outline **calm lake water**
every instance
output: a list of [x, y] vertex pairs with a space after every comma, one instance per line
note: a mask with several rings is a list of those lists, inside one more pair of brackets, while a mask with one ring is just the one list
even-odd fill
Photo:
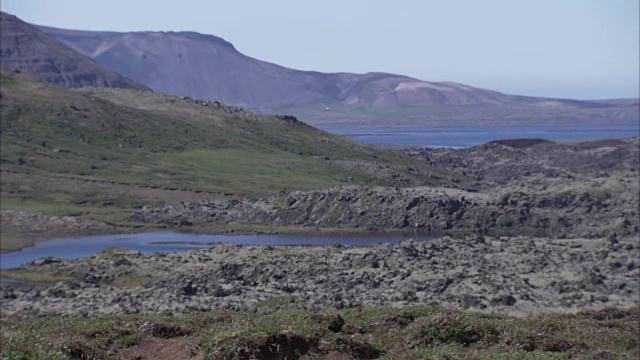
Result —
[[[395, 243], [412, 238], [418, 241], [426, 241], [433, 238], [420, 235], [372, 234], [342, 235], [338, 234], [316, 235], [307, 234], [299, 235], [209, 235], [191, 234], [168, 231], [132, 234], [90, 236], [54, 239], [42, 242], [34, 246], [10, 253], [0, 254], [0, 269], [15, 268], [41, 257], [78, 258], [93, 255], [107, 248], [112, 247], [126, 248], [136, 250], [142, 253], [165, 252], [175, 252], [203, 248], [215, 243], [228, 242], [251, 245], [332, 245], [337, 242], [345, 245], [360, 246], [368, 246], [383, 243]], [[189, 242], [189, 244], [154, 244], [157, 242]]]
[[464, 126], [404, 127], [346, 127], [324, 128], [324, 130], [348, 137], [355, 140], [376, 145], [395, 146], [427, 147], [436, 148], [444, 147], [459, 148], [471, 147], [495, 140], [521, 138], [539, 138], [557, 141], [576, 141], [614, 138], [637, 137], [640, 133], [640, 124], [631, 124], [627, 125], [591, 125], [579, 126], [575, 125], [557, 126]]

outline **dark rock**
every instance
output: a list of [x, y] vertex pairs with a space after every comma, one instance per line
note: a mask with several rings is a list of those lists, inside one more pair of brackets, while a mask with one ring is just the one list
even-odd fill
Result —
[[383, 325], [392, 326], [398, 326], [403, 327], [408, 325], [413, 322], [416, 318], [411, 314], [406, 312], [402, 312], [398, 314], [391, 316], [386, 316], [382, 317], [378, 323]]
[[198, 289], [190, 282], [182, 288], [182, 294], [186, 296], [193, 296], [197, 294], [198, 293]]
[[191, 334], [191, 330], [176, 325], [166, 324], [162, 324], [150, 322], [146, 322], [140, 326], [140, 330], [145, 333], [153, 337], [167, 339]]
[[517, 300], [516, 298], [511, 295], [504, 295], [506, 296], [502, 296], [492, 299], [491, 302], [494, 305], [499, 305], [512, 306], [516, 304]]
[[339, 314], [333, 315], [321, 313], [311, 314], [310, 319], [315, 323], [320, 324], [333, 332], [337, 333], [341, 331], [343, 326], [345, 325], [345, 321]]
[[247, 337], [240, 337], [235, 340], [236, 345], [227, 353], [218, 354], [220, 359], [261, 359], [270, 360], [297, 359], [306, 354], [312, 349], [318, 348], [318, 339], [315, 337], [305, 337], [289, 332], [281, 332], [283, 333], [269, 335], [262, 333], [257, 333]]
[[0, 294], [0, 298], [3, 299], [9, 300], [16, 299], [17, 297], [12, 288], [10, 288], [3, 290]]
[[119, 258], [112, 263], [112, 266], [116, 267], [123, 266], [128, 266], [132, 263], [125, 258]]
[[420, 204], [421, 200], [419, 197], [414, 197], [409, 203], [405, 208], [407, 211], [412, 209], [418, 205]]
[[37, 266], [41, 266], [55, 263], [59, 263], [63, 260], [62, 259], [53, 257], [45, 257], [43, 258], [37, 259], [32, 261], [32, 265]]
[[576, 343], [565, 339], [548, 338], [544, 338], [535, 342], [536, 350], [547, 352], [565, 352], [570, 350], [576, 347]]

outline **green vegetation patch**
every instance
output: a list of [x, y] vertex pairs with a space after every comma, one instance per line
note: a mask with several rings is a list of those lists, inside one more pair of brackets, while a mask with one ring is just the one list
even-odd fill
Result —
[[3, 210], [11, 209], [56, 215], [71, 215], [113, 223], [125, 223], [129, 212], [146, 204], [167, 201], [180, 201], [180, 196], [171, 196], [168, 192], [220, 194], [239, 197], [273, 195], [285, 190], [305, 190], [346, 185], [398, 186], [404, 184], [417, 186], [442, 184], [451, 181], [465, 181], [463, 177], [403, 156], [395, 152], [356, 142], [311, 127], [289, 116], [262, 116], [198, 101], [153, 93], [118, 89], [94, 89], [72, 90], [37, 81], [23, 75], [3, 72], [0, 76], [2, 88], [0, 107], [0, 170], [2, 174], [0, 198]]
[[537, 359], [598, 358], [635, 359], [640, 355], [640, 344], [637, 325], [640, 318], [640, 308], [587, 311], [576, 314], [549, 314], [520, 318], [484, 313], [453, 311], [436, 307], [419, 306], [399, 309], [381, 308], [310, 311], [290, 310], [261, 315], [255, 313], [222, 311], [171, 316], [123, 315], [88, 318], [62, 317], [3, 322], [0, 326], [3, 358], [20, 359], [108, 358], [116, 353], [122, 356], [141, 349], [147, 339], [152, 339], [155, 347], [179, 341], [187, 356], [201, 356], [205, 359], [296, 358], [300, 356], [369, 359], [430, 359], [441, 358], [462, 359], [471, 357], [479, 359]]
[[25, 281], [28, 285], [47, 284], [52, 284], [61, 281], [68, 280], [72, 278], [71, 274], [55, 272], [46, 267], [42, 267], [29, 268], [21, 267], [21, 268], [5, 270], [0, 271], [0, 276], [13, 279]]

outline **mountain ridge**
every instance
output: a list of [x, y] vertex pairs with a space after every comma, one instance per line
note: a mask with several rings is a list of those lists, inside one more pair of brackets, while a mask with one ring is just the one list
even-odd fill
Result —
[[[39, 28], [106, 66], [148, 85], [155, 90], [172, 94], [220, 101], [236, 105], [267, 108], [285, 105], [288, 101], [296, 105], [312, 103], [340, 103], [348, 105], [364, 105], [378, 107], [423, 104], [476, 104], [480, 103], [503, 104], [518, 101], [515, 97], [495, 91], [482, 89], [452, 82], [430, 82], [403, 75], [380, 72], [371, 72], [360, 74], [342, 72], [328, 73], [290, 69], [280, 65], [259, 60], [242, 54], [229, 42], [219, 37], [195, 32], [151, 31], [121, 32], [107, 32], [63, 29], [39, 26]], [[140, 69], [138, 57], [157, 61], [145, 61], [151, 67], [162, 67], [166, 69], [176, 65], [181, 58], [191, 56], [190, 63], [200, 71], [196, 74], [183, 74], [191, 79], [191, 84], [203, 81], [207, 74], [218, 79], [216, 84], [199, 88], [175, 85], [176, 81], [150, 79], [152, 70]], [[291, 89], [285, 96], [271, 97], [264, 94], [282, 93], [279, 84], [268, 80], [266, 75], [257, 73], [256, 68], [264, 71]], [[208, 47], [205, 54], [183, 54], [186, 45]], [[228, 82], [220, 81], [222, 71], [228, 73], [238, 84], [234, 87]], [[242, 97], [237, 94], [244, 85], [253, 85], [257, 90], [246, 93]], [[154, 42], [163, 37], [164, 47], [172, 48], [174, 54], [168, 54]], [[127, 69], [121, 61], [123, 57], [133, 62]], [[250, 84], [249, 77], [264, 78]], [[217, 74], [213, 72], [213, 67], [222, 67]], [[263, 81], [267, 81], [271, 86], [263, 86]], [[184, 44], [193, 40], [198, 44]], [[176, 71], [159, 71], [164, 74]], [[205, 60], [196, 56], [203, 55]], [[195, 51], [192, 47], [186, 51]], [[236, 63], [228, 62], [236, 59]]]
[[149, 90], [149, 88], [100, 65], [91, 58], [77, 52], [67, 45], [12, 15], [1, 11], [0, 18], [1, 31], [0, 52], [0, 69], [7, 71], [19, 71], [52, 83], [69, 87], [81, 87], [85, 86], [100, 87], [117, 87], [141, 90]]
[[245, 55], [236, 49], [232, 43], [218, 36], [189, 31], [149, 31], [127, 32], [72, 30], [33, 25], [39, 29], [101, 65], [161, 93], [220, 102], [264, 113], [290, 113], [313, 125], [326, 127], [358, 125], [459, 125], [585, 123], [635, 123], [640, 115], [640, 108], [636, 99], [575, 100], [512, 95], [448, 81], [430, 82], [403, 75], [378, 72], [359, 74], [343, 72], [330, 73], [292, 69]]

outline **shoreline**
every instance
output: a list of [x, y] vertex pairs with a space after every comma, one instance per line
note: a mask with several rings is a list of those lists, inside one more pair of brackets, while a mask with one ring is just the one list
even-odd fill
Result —
[[[22, 247], [8, 250], [0, 249], [0, 254], [5, 254], [30, 248], [44, 242], [63, 239], [70, 239], [93, 236], [126, 235], [160, 232], [171, 232], [198, 235], [207, 235], [216, 236], [220, 235], [229, 236], [264, 235], [331, 235], [340, 236], [395, 235], [420, 236], [430, 236], [437, 237], [438, 235], [409, 231], [404, 231], [401, 229], [386, 229], [382, 231], [368, 231], [365, 229], [333, 228], [288, 227], [287, 226], [277, 227], [271, 227], [267, 230], [264, 226], [248, 224], [242, 228], [228, 228], [224, 230], [211, 230], [217, 228], [217, 224], [213, 224], [210, 229], [205, 226], [197, 226], [193, 228], [187, 227], [168, 227], [164, 226], [139, 228], [139, 231], [130, 231], [126, 232], [121, 228], [114, 228], [113, 231], [103, 232], [99, 230], [92, 230], [69, 232], [61, 232], [45, 237], [38, 235], [27, 236], [23, 239], [32, 242]], [[186, 243], [180, 241], [174, 242], [152, 242], [148, 244], [179, 244]], [[194, 244], [207, 244], [203, 243], [194, 242]]]

